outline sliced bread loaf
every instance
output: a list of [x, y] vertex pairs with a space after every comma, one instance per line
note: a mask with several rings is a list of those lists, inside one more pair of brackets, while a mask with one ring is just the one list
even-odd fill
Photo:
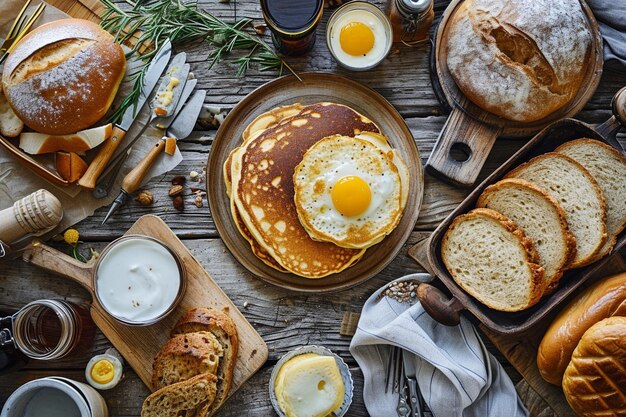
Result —
[[210, 404], [206, 415], [209, 416], [215, 412], [227, 398], [231, 388], [234, 369], [238, 354], [238, 338], [236, 326], [230, 317], [221, 311], [215, 309], [203, 308], [195, 308], [184, 314], [178, 322], [172, 331], [172, 338], [177, 335], [201, 331], [208, 331], [215, 335], [223, 349], [223, 355], [220, 361], [216, 372], [218, 379], [217, 392], [215, 401]]
[[606, 205], [602, 192], [597, 183], [588, 171], [576, 161], [560, 153], [550, 152], [536, 157], [524, 164], [511, 171], [506, 177], [523, 179], [531, 182], [546, 190], [561, 206], [565, 212], [568, 225], [576, 240], [576, 256], [570, 264], [569, 268], [577, 268], [591, 263], [604, 244], [607, 238], [606, 227]]
[[220, 359], [223, 354], [222, 346], [212, 333], [205, 331], [189, 333], [174, 336], [167, 341], [156, 356], [153, 363], [152, 385], [153, 390], [157, 390], [169, 385], [182, 381], [203, 373], [216, 374]]
[[598, 259], [608, 254], [616, 243], [617, 237], [626, 225], [626, 156], [614, 148], [598, 140], [584, 138], [567, 142], [556, 149], [556, 151], [570, 157], [585, 167], [597, 182], [603, 194], [607, 204], [607, 227], [608, 239], [594, 259]]
[[204, 373], [189, 379], [167, 386], [156, 391], [146, 398], [142, 406], [141, 417], [178, 417], [190, 415], [194, 415], [196, 410], [201, 404], [210, 403], [215, 399], [217, 379], [215, 375], [208, 373]]
[[482, 303], [494, 309], [502, 311], [520, 311], [537, 303], [543, 292], [543, 268], [537, 264], [538, 256], [531, 241], [515, 223], [496, 211], [483, 208], [478, 208], [456, 218], [445, 233], [441, 245], [441, 254], [446, 267], [456, 282], [466, 291]]
[[555, 288], [566, 266], [575, 255], [576, 243], [573, 234], [569, 231], [564, 211], [556, 200], [545, 190], [525, 180], [511, 178], [500, 181], [486, 188], [477, 201], [477, 207], [492, 209], [502, 214], [516, 223], [533, 243], [539, 255], [539, 264], [545, 269], [544, 282], [547, 292]]

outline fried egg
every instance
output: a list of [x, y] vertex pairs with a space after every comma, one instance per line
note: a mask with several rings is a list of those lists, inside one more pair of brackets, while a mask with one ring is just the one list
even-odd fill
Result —
[[313, 240], [332, 242], [339, 246], [350, 248], [366, 248], [378, 242], [393, 230], [401, 218], [403, 205], [402, 196], [402, 182], [398, 168], [393, 161], [394, 155], [392, 151], [387, 152], [365, 138], [341, 136], [332, 136], [321, 140], [308, 149], [294, 173], [294, 199], [300, 222]]
[[337, 60], [342, 64], [350, 68], [359, 69], [371, 68], [380, 62], [388, 53], [390, 45], [390, 38], [380, 17], [369, 11], [356, 9], [347, 12], [337, 18], [330, 31], [329, 40], [331, 51]]

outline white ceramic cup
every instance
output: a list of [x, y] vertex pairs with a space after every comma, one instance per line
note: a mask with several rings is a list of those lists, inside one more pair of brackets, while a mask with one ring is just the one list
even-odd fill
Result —
[[0, 417], [39, 417], [43, 411], [47, 417], [108, 417], [108, 409], [102, 396], [94, 389], [86, 384], [62, 377], [47, 377], [28, 382], [17, 389], [7, 400], [1, 412]]

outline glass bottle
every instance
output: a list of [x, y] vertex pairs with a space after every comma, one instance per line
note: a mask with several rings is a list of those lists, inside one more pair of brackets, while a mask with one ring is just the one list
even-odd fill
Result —
[[277, 50], [281, 53], [287, 55], [301, 55], [311, 50], [315, 42], [316, 36], [316, 29], [322, 17], [324, 0], [260, 0], [261, 8], [264, 19], [272, 34], [272, 40]]
[[387, 12], [393, 28], [393, 38], [394, 42], [401, 42], [410, 46], [416, 46], [428, 40], [428, 31], [434, 19], [434, 4], [433, 0], [389, 0], [387, 4]]

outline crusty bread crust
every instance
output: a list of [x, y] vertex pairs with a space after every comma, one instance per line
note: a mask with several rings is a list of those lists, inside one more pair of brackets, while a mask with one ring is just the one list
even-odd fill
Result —
[[[531, 240], [525, 236], [524, 232], [511, 220], [499, 213], [493, 210], [482, 208], [477, 208], [465, 214], [456, 217], [444, 235], [441, 245], [442, 249], [441, 254], [445, 264], [449, 265], [446, 253], [446, 249], [449, 245], [451, 232], [461, 223], [469, 219], [482, 217], [496, 221], [508, 232], [515, 236], [522, 250], [531, 274], [530, 281], [530, 290], [529, 299], [526, 306], [520, 309], [516, 308], [505, 309], [501, 307], [500, 311], [518, 311], [532, 306], [538, 302], [543, 294], [544, 286], [543, 276], [544, 272], [543, 268], [538, 264], [539, 257]], [[464, 285], [452, 268], [448, 268], [448, 270], [458, 284], [468, 293], [479, 300], [483, 299], [482, 295], [477, 293], [472, 289]], [[483, 301], [480, 302], [491, 308], [498, 308], [492, 304], [487, 304]]]
[[[236, 325], [228, 315], [219, 310], [201, 307], [187, 311], [179, 320], [172, 330], [171, 335], [173, 338], [177, 335], [200, 331], [207, 331], [215, 334], [224, 349], [224, 354], [218, 366], [217, 373], [219, 379], [217, 392], [215, 400], [209, 405], [207, 410], [202, 417], [211, 416], [225, 402], [231, 389], [234, 370], [237, 360], [239, 344]], [[221, 340], [222, 337], [227, 337], [229, 341]], [[226, 346], [230, 346], [230, 351], [229, 353]]]
[[[510, 171], [504, 178], [515, 178], [521, 172], [532, 165], [545, 159], [558, 158], [576, 166], [590, 183], [597, 196], [600, 206], [600, 234], [600, 238], [594, 250], [586, 257], [581, 258], [577, 260], [573, 258], [571, 263], [569, 264], [568, 269], [579, 268], [587, 265], [593, 262], [597, 253], [601, 250], [608, 237], [606, 228], [607, 212], [607, 205], [601, 189], [597, 182], [584, 166], [573, 159], [557, 152], [549, 152], [538, 156]], [[573, 233], [574, 226], [568, 219], [568, 225]], [[575, 256], [580, 256], [579, 250]]]
[[577, 415], [587, 417], [624, 416], [626, 412], [626, 336], [626, 317], [614, 316], [602, 320], [592, 326], [585, 332], [573, 353], [572, 358], [564, 374], [562, 385], [565, 396], [569, 404]]
[[563, 375], [570, 361], [573, 352], [584, 333], [595, 323], [605, 318], [613, 316], [626, 316], [626, 272], [603, 278], [574, 298], [555, 318], [546, 332], [539, 346], [537, 354], [537, 365], [542, 377], [548, 382], [560, 387]]
[[210, 403], [214, 401], [216, 393], [217, 376], [209, 373], [204, 373], [188, 379], [162, 388], [154, 392], [145, 399], [142, 406], [141, 417], [164, 417], [192, 415], [199, 406], [203, 403]]
[[546, 282], [546, 287], [544, 291], [544, 295], [551, 293], [555, 290], [561, 277], [568, 266], [574, 258], [576, 253], [576, 241], [574, 236], [569, 229], [566, 218], [566, 213], [556, 199], [549, 194], [546, 190], [528, 181], [516, 178], [508, 178], [500, 181], [487, 187], [479, 197], [475, 207], [483, 208], [488, 206], [488, 202], [491, 195], [506, 187], [514, 186], [522, 188], [546, 200], [553, 208], [557, 214], [560, 225], [560, 230], [566, 245], [564, 256], [564, 261], [558, 269], [557, 273], [552, 277], [548, 277], [550, 280]]

